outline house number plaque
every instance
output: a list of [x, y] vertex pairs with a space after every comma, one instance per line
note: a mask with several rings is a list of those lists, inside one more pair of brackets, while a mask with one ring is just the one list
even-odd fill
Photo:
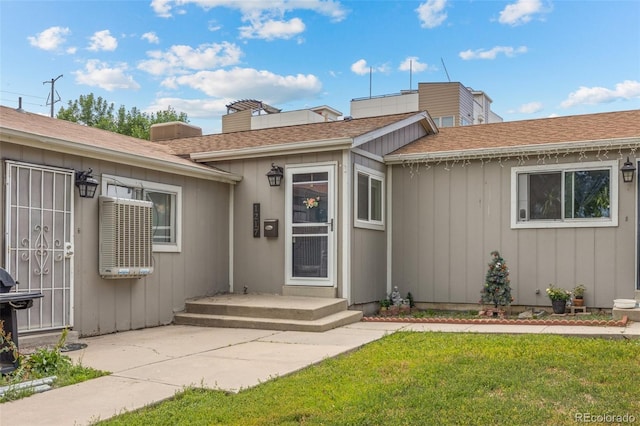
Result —
[[253, 237], [255, 238], [259, 238], [260, 236], [260, 204], [258, 203], [254, 203], [253, 206]]

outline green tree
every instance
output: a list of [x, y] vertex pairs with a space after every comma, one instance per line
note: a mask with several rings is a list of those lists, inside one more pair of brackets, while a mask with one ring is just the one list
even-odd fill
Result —
[[183, 112], [178, 113], [170, 106], [165, 110], [161, 110], [154, 113], [146, 113], [133, 106], [129, 111], [122, 105], [116, 111], [113, 103], [109, 103], [101, 97], [96, 98], [93, 93], [87, 95], [80, 95], [79, 99], [68, 102], [67, 108], [61, 107], [57, 114], [57, 118], [82, 124], [87, 126], [94, 127], [142, 139], [150, 140], [150, 125], [174, 121], [189, 122], [187, 114]]
[[510, 282], [509, 275], [509, 270], [504, 260], [500, 255], [498, 251], [494, 251], [490, 254], [493, 256], [492, 262], [488, 264], [488, 270], [486, 274], [485, 283], [481, 293], [481, 302], [487, 304], [493, 304], [495, 309], [499, 306], [509, 306], [512, 301]]

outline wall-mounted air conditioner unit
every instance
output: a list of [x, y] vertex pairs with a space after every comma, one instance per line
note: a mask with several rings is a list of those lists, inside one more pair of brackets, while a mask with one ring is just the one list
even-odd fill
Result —
[[153, 227], [152, 229], [153, 203], [149, 201], [135, 200], [101, 196], [99, 202], [100, 227], [99, 232], [99, 272], [102, 277], [111, 279], [124, 278], [140, 278], [153, 272], [152, 259]]

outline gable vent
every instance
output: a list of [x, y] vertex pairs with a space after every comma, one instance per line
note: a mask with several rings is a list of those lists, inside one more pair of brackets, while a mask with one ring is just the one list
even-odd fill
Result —
[[153, 203], [149, 201], [135, 200], [101, 196], [100, 200], [99, 261], [99, 272], [102, 277], [111, 279], [124, 278], [140, 278], [153, 272], [152, 259], [152, 245], [153, 231], [152, 227]]

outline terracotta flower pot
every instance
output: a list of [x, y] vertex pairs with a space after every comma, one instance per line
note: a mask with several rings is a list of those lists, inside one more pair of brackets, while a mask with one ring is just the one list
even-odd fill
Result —
[[573, 305], [576, 306], [584, 306], [584, 299], [580, 298], [575, 298], [573, 301]]

